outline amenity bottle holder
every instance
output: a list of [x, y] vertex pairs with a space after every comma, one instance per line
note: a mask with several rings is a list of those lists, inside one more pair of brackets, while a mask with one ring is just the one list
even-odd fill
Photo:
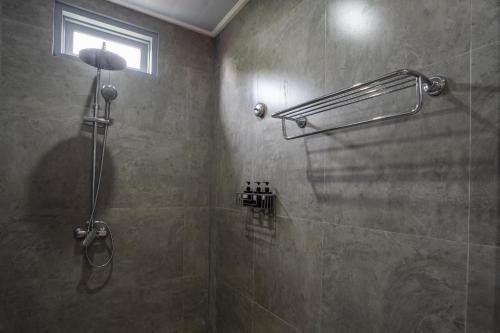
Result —
[[276, 215], [276, 193], [270, 189], [268, 181], [260, 182], [255, 182], [256, 185], [254, 189], [251, 188], [251, 182], [247, 181], [243, 191], [236, 193], [236, 204], [242, 207], [246, 207], [252, 214], [254, 216], [262, 214], [265, 218], [272, 219], [275, 223]]

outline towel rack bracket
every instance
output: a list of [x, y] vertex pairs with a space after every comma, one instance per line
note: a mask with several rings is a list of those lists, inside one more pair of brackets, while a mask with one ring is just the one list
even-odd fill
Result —
[[446, 78], [440, 76], [429, 77], [431, 84], [424, 84], [424, 91], [430, 96], [434, 96], [432, 97], [438, 96], [443, 92], [445, 88], [447, 83]]
[[298, 118], [296, 121], [297, 126], [300, 128], [305, 128], [307, 124], [307, 118], [305, 117], [301, 117], [303, 118]]

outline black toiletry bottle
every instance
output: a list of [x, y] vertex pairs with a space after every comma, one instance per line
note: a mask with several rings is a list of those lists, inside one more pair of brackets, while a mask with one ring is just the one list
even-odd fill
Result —
[[254, 182], [257, 184], [255, 190], [254, 200], [256, 204], [257, 207], [261, 207], [262, 197], [260, 194], [262, 193], [261, 188], [260, 186], [261, 182]]
[[243, 194], [243, 203], [246, 204], [250, 204], [252, 201], [252, 197], [251, 192], [252, 194], [251, 185], [250, 187], [251, 182], [250, 181], [246, 181], [246, 187], [244, 191], [244, 193], [250, 193], [248, 194]]
[[269, 196], [270, 192], [269, 183], [270, 182], [266, 181], [263, 183], [265, 184], [264, 193], [268, 195], [264, 196], [264, 200], [263, 207], [266, 208], [270, 208], [270, 204], [272, 201], [271, 197]]

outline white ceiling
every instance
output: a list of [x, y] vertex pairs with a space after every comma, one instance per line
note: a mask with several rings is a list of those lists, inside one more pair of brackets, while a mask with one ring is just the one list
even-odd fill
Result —
[[217, 35], [249, 0], [107, 0], [109, 1], [169, 22], [213, 37]]

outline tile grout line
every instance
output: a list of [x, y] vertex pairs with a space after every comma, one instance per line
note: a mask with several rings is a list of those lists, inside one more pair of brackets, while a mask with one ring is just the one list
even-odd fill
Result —
[[[319, 298], [318, 317], [319, 315], [318, 324], [318, 333], [321, 333], [321, 325], [323, 314], [323, 241], [325, 237], [323, 231], [321, 234], [321, 245], [319, 253], [319, 271], [320, 275], [319, 290]], [[328, 13], [326, 0], [323, 3], [324, 13], [323, 17], [324, 17], [323, 23], [324, 27], [323, 44], [323, 93], [325, 93], [327, 84], [326, 83], [326, 50], [328, 35], [328, 31], [327, 27], [328, 21]], [[323, 188], [322, 190], [326, 192], [326, 154], [323, 154]], [[320, 226], [320, 230], [322, 230], [324, 226]], [[327, 139], [323, 139], [324, 143]]]
[[[252, 302], [254, 305], [255, 306], [261, 308], [262, 310], [267, 312], [281, 322], [292, 328], [296, 331], [299, 332], [303, 332], [301, 329], [293, 325], [282, 318], [273, 312], [269, 309], [263, 306], [257, 302], [256, 301], [252, 301]], [[259, 333], [261, 332], [257, 332], [255, 333]]]
[[256, 299], [256, 295], [255, 270], [255, 264], [257, 256], [257, 247], [256, 242], [252, 242], [252, 274], [252, 297], [251, 301], [252, 306], [251, 311], [252, 312], [251, 319], [251, 333], [254, 333], [254, 320], [254, 303], [257, 303], [255, 297]]
[[212, 209], [209, 208], [209, 224], [208, 253], [208, 294], [207, 325], [210, 332], [214, 331], [216, 327], [213, 327], [213, 323], [212, 319], [213, 313], [212, 304], [212, 300], [214, 296], [214, 290], [215, 288], [213, 282], [215, 278], [212, 273], [214, 261], [213, 252], [213, 248], [212, 250], [213, 244], [213, 214]]
[[[235, 295], [244, 299], [250, 303], [251, 303], [252, 309], [253, 312], [253, 305], [257, 306], [282, 322], [298, 331], [299, 332], [303, 332], [301, 329], [290, 323], [272, 311], [266, 307], [257, 302], [254, 298], [254, 297], [245, 292], [240, 291], [223, 279], [221, 279], [220, 282], [222, 284], [227, 288]], [[251, 324], [253, 329], [253, 318]], [[261, 332], [256, 332], [259, 333]]]
[[[467, 242], [467, 238], [464, 240], [456, 240], [438, 237], [421, 234], [410, 233], [404, 232], [381, 229], [370, 227], [355, 225], [343, 224], [329, 221], [321, 219], [310, 219], [299, 217], [289, 216], [277, 215], [277, 217], [285, 219], [295, 219], [326, 225], [348, 228], [360, 229], [375, 232], [380, 232], [405, 236], [417, 238], [421, 238], [438, 241], [451, 242], [449, 243], [466, 244]], [[214, 207], [214, 209], [232, 213], [239, 213], [239, 210], [228, 207], [218, 206], [220, 207]]]
[[481, 45], [474, 48], [471, 47], [471, 51], [476, 51], [490, 47], [499, 45], [500, 44], [500, 40], [496, 40], [496, 41], [489, 42]]
[[[318, 332], [321, 333], [322, 329], [322, 325], [323, 301], [323, 289], [324, 267], [324, 263], [323, 256], [324, 252], [325, 234], [324, 232], [321, 232], [321, 237], [320, 258], [320, 282], [319, 309], [319, 319]], [[322, 225], [321, 230], [324, 229]]]
[[472, 23], [472, 0], [469, 0], [469, 7], [470, 14], [469, 21], [469, 47], [470, 51], [469, 58], [469, 144], [468, 151], [469, 149], [468, 172], [468, 195], [467, 224], [466, 263], [465, 288], [464, 320], [464, 333], [467, 333], [468, 309], [469, 278], [470, 258], [470, 229], [471, 207], [471, 186], [472, 164]]
[[[323, 297], [323, 278], [324, 266], [323, 262], [324, 240], [324, 232], [321, 232], [321, 241], [319, 257], [320, 257], [319, 269], [320, 273], [319, 300], [319, 312], [318, 314], [319, 318], [318, 329], [317, 327], [318, 333], [321, 333], [322, 329]], [[328, 27], [328, 19], [327, 0], [324, 0], [323, 7], [324, 5], [324, 39], [323, 62], [323, 70], [324, 74], [323, 81], [323, 93], [326, 93], [327, 81], [327, 68], [326, 64], [327, 58], [327, 53]], [[323, 191], [327, 192], [326, 191], [326, 154], [323, 154]], [[320, 230], [324, 230], [324, 226], [320, 225]], [[326, 141], [326, 139], [323, 140]]]
[[[183, 215], [182, 220], [182, 236], [181, 257], [181, 268], [182, 276], [184, 276], [185, 270], [185, 253], [186, 231], [186, 219], [187, 211], [185, 207], [182, 207], [182, 211]], [[185, 294], [186, 294], [185, 286], [183, 283], [182, 290], [182, 312], [181, 325], [182, 329], [185, 329], [185, 298], [186, 298]], [[183, 199], [183, 203], [184, 205], [184, 201]]]

